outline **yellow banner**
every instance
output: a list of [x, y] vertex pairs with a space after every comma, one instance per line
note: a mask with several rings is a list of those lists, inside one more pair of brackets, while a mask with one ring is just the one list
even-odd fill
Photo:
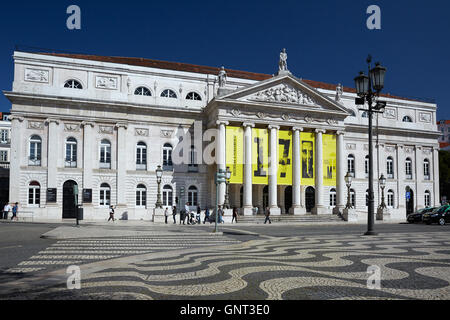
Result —
[[307, 132], [301, 132], [300, 138], [301, 162], [301, 185], [315, 186], [315, 172], [314, 174], [315, 166], [315, 134]]
[[244, 143], [244, 132], [242, 127], [236, 127], [226, 126], [226, 166], [230, 168], [231, 173], [230, 184], [243, 184]]
[[323, 134], [323, 182], [324, 186], [336, 186], [336, 135], [328, 134]]
[[269, 146], [269, 135], [267, 129], [252, 128], [252, 160], [253, 184], [268, 185], [268, 168]]
[[278, 170], [278, 177], [277, 181], [278, 185], [292, 185], [292, 131], [279, 131], [278, 136], [278, 163], [279, 161]]

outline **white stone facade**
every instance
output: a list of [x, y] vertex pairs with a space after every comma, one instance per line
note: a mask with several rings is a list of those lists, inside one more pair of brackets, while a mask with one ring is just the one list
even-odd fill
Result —
[[[22, 211], [32, 211], [35, 217], [45, 219], [61, 219], [63, 215], [64, 183], [74, 181], [79, 189], [78, 203], [83, 203], [84, 219], [103, 220], [108, 217], [108, 207], [100, 200], [108, 194], [102, 187], [105, 183], [109, 188], [108, 203], [117, 205], [117, 218], [152, 220], [157, 197], [156, 168], [164, 163], [164, 144], [170, 144], [174, 150], [179, 142], [178, 136], [183, 132], [193, 132], [195, 121], [202, 121], [201, 131], [216, 127], [219, 141], [216, 148], [220, 168], [224, 168], [225, 151], [224, 134], [227, 123], [247, 127], [267, 127], [274, 138], [280, 128], [296, 131], [315, 131], [317, 136], [331, 132], [338, 135], [338, 182], [336, 187], [326, 187], [316, 180], [316, 205], [312, 213], [331, 214], [334, 206], [330, 206], [330, 189], [337, 189], [337, 209], [342, 210], [347, 200], [347, 190], [343, 178], [347, 172], [347, 159], [350, 154], [354, 156], [355, 177], [351, 188], [355, 190], [357, 211], [361, 220], [366, 219], [365, 192], [368, 187], [365, 171], [365, 158], [368, 153], [367, 130], [368, 121], [354, 104], [355, 94], [345, 90], [342, 94], [323, 86], [314, 87], [286, 72], [260, 80], [255, 80], [250, 73], [228, 75], [225, 86], [218, 88], [217, 76], [208, 71], [190, 71], [105, 61], [85, 58], [14, 52], [15, 72], [12, 91], [3, 92], [12, 103], [10, 202], [19, 202]], [[393, 176], [387, 180], [385, 192], [393, 190], [393, 205], [389, 207], [391, 218], [400, 220], [406, 217], [405, 187], [412, 189], [414, 210], [425, 206], [425, 192], [429, 193], [429, 205], [439, 205], [438, 142], [439, 133], [436, 124], [436, 104], [383, 96], [387, 104], [386, 112], [373, 119], [379, 126], [374, 130], [375, 176], [386, 175], [386, 160], [389, 155], [393, 160]], [[185, 190], [184, 201], [188, 200], [189, 187], [196, 187], [197, 202], [202, 208], [215, 205], [214, 165], [200, 164], [196, 167], [175, 164], [164, 170], [161, 187], [168, 186], [172, 188], [172, 201], [181, 196], [181, 189]], [[293, 184], [292, 208], [285, 208], [285, 186], [277, 186], [276, 181], [269, 180], [268, 204], [275, 213], [305, 214], [305, 185]], [[240, 186], [230, 185], [230, 205], [241, 208], [241, 214], [251, 214], [255, 206], [263, 208], [264, 186], [251, 184], [251, 175], [245, 175], [245, 179], [241, 204]], [[302, 92], [301, 96], [289, 97], [282, 101], [270, 96], [271, 89], [288, 88]], [[146, 144], [146, 166], [137, 166], [137, 146], [140, 141]], [[110, 165], [105, 169], [101, 164], [103, 140], [110, 143]], [[137, 204], [137, 185], [145, 186], [146, 201], [144, 206]], [[36, 163], [29, 158], [36, 157], [35, 145], [31, 145], [34, 136], [40, 139], [40, 160]], [[72, 161], [67, 161], [67, 145], [70, 138], [76, 142], [76, 151], [70, 154]], [[47, 189], [56, 189], [56, 202], [46, 202]], [[82, 189], [92, 190], [92, 202], [83, 202]], [[405, 177], [405, 162], [408, 157], [412, 161], [411, 177]], [[375, 206], [379, 206], [381, 194], [375, 180]], [[223, 185], [219, 193], [219, 202], [223, 203], [225, 190]], [[137, 88], [141, 88], [150, 95], [135, 95]], [[424, 160], [428, 161], [428, 176], [424, 176]], [[402, 122], [407, 115], [413, 122]], [[294, 176], [299, 174], [294, 163]]]

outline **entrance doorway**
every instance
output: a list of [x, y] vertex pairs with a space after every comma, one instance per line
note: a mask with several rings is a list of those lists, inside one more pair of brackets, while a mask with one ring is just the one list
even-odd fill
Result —
[[314, 188], [310, 186], [311, 187], [307, 187], [305, 191], [305, 201], [306, 211], [310, 213], [312, 213], [311, 212], [315, 205], [315, 190]]
[[269, 197], [269, 193], [268, 186], [265, 186], [263, 190], [263, 213], [265, 212], [267, 207], [268, 207]]
[[76, 218], [77, 212], [77, 210], [75, 202], [75, 197], [73, 192], [74, 188], [77, 184], [75, 181], [69, 180], [64, 183], [63, 188], [63, 219], [67, 219]]
[[407, 215], [414, 212], [414, 195], [413, 191], [410, 187], [406, 187], [405, 193], [406, 201], [406, 215]]
[[285, 188], [284, 195], [284, 203], [285, 213], [288, 214], [290, 209], [292, 206], [292, 188], [293, 187], [289, 186]]

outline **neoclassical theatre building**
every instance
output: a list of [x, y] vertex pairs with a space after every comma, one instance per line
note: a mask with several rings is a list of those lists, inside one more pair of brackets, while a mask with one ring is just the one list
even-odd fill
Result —
[[[242, 215], [260, 214], [269, 206], [272, 215], [287, 214], [299, 215], [310, 214], [330, 215], [345, 208], [348, 190], [351, 202], [361, 220], [367, 219], [368, 163], [368, 114], [355, 105], [355, 91], [350, 88], [302, 79], [288, 71], [285, 51], [281, 52], [279, 63], [274, 58], [274, 75], [146, 59], [16, 51], [13, 56], [15, 68], [12, 90], [3, 92], [11, 102], [11, 131], [10, 202], [19, 202], [21, 212], [43, 219], [74, 218], [77, 203], [84, 207], [84, 219], [107, 219], [109, 204], [117, 206], [116, 217], [133, 220], [153, 220], [158, 191], [156, 170], [159, 165], [163, 170], [160, 188], [163, 208], [188, 202], [190, 206], [213, 207], [216, 200], [215, 171], [229, 167], [231, 174], [229, 185], [221, 184], [218, 191], [218, 202], [223, 205], [227, 193], [231, 207], [237, 207]], [[387, 95], [379, 98], [387, 102], [384, 113], [374, 116], [374, 128], [375, 206], [381, 205], [381, 193], [378, 178], [382, 173], [387, 179], [384, 195], [391, 219], [405, 220], [406, 213], [421, 207], [439, 205], [438, 134], [436, 123], [436, 104]], [[344, 179], [348, 171], [353, 179], [349, 190]], [[175, 161], [182, 156], [187, 161]], [[211, 162], [208, 154], [218, 161]]]

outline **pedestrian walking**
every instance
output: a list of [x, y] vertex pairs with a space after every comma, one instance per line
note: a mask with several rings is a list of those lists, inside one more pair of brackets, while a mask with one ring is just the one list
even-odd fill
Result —
[[172, 223], [176, 224], [176, 213], [177, 215], [176, 210], [176, 206], [173, 206], [172, 211], [173, 220], [174, 222]]
[[269, 223], [270, 224], [271, 224], [270, 215], [270, 209], [268, 206], [266, 209], [265, 217], [266, 216], [264, 224], [266, 224], [267, 220]]
[[205, 217], [203, 223], [204, 225], [206, 222], [206, 221], [210, 222], [209, 220], [210, 216], [210, 212], [208, 207], [206, 207], [205, 210]]
[[168, 213], [168, 208], [167, 206], [164, 213], [165, 217], [165, 224], [169, 223], [168, 222], [169, 212]]
[[237, 209], [235, 206], [233, 209], [232, 222], [230, 223], [233, 223], [233, 221], [236, 221], [237, 224]]
[[201, 224], [201, 209], [199, 205], [197, 207], [197, 214], [196, 219], [198, 224]]
[[12, 208], [12, 216], [11, 220], [15, 220], [18, 221], [18, 216], [17, 218], [18, 212], [18, 202], [16, 202]]
[[218, 215], [219, 223], [224, 223], [223, 218], [223, 211], [221, 206], [219, 206], [218, 209]]
[[12, 208], [10, 204], [8, 203], [4, 206], [3, 213], [3, 219], [6, 219], [4, 220], [8, 219], [8, 215], [11, 210], [12, 212]]
[[109, 214], [110, 215], [108, 221], [109, 222], [112, 218], [113, 222], [117, 219], [114, 218], [114, 211], [115, 213], [113, 205], [110, 205]]

